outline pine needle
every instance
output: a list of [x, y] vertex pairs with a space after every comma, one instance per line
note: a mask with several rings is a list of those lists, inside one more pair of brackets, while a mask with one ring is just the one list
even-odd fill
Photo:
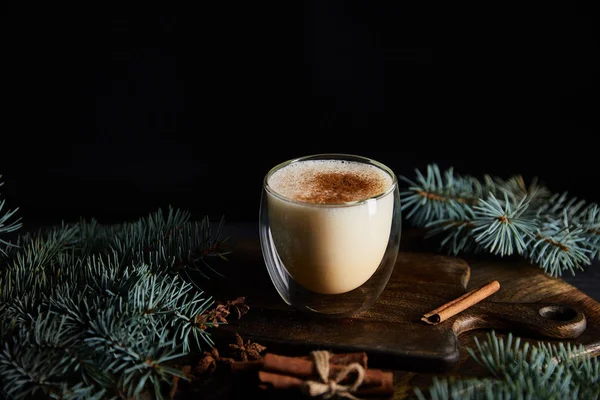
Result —
[[575, 346], [561, 342], [557, 344], [542, 342], [532, 345], [509, 333], [506, 337], [499, 337], [492, 331], [487, 334], [487, 340], [482, 343], [475, 338], [475, 349], [467, 348], [468, 355], [489, 373], [490, 378], [460, 378], [453, 376], [445, 378], [434, 377], [430, 386], [426, 389], [414, 388], [415, 395], [419, 400], [434, 399], [439, 400], [462, 399], [466, 400], [479, 399], [493, 400], [518, 399], [562, 400], [589, 399], [598, 399], [600, 395], [600, 361], [596, 358], [591, 358], [582, 346]]
[[[3, 247], [9, 248], [15, 245], [3, 239], [3, 234], [11, 233], [16, 231], [22, 227], [21, 218], [15, 218], [16, 213], [18, 210], [18, 208], [12, 210], [2, 211], [5, 206], [5, 200], [0, 200], [0, 255], [6, 255], [6, 249], [3, 249]], [[0, 180], [0, 181], [0, 188], [5, 183]], [[3, 177], [0, 173], [0, 179]]]
[[460, 176], [455, 174], [452, 168], [442, 172], [436, 164], [430, 164], [424, 174], [417, 170], [415, 180], [400, 175], [400, 179], [409, 185], [401, 191], [402, 210], [405, 219], [414, 226], [425, 228], [427, 238], [439, 237], [440, 248], [452, 254], [485, 252], [502, 257], [516, 254], [538, 266], [550, 276], [557, 277], [566, 272], [573, 274], [591, 264], [594, 259], [600, 259], [600, 206], [570, 196], [566, 193], [554, 193], [534, 179], [528, 187], [520, 175], [504, 179], [486, 175], [481, 179], [471, 176]]
[[[36, 397], [63, 399], [135, 398], [143, 394], [159, 399], [165, 398], [164, 387], [170, 385], [174, 377], [189, 379], [181, 370], [173, 366], [173, 361], [193, 352], [201, 352], [214, 346], [209, 330], [222, 322], [208, 320], [215, 302], [199, 285], [199, 279], [223, 276], [212, 264], [212, 259], [226, 260], [225, 238], [221, 238], [223, 221], [219, 224], [216, 236], [207, 217], [193, 222], [188, 212], [169, 208], [166, 212], [158, 211], [136, 221], [104, 227], [93, 220], [61, 225], [47, 229], [21, 234], [0, 260], [0, 310], [2, 339], [0, 357], [0, 393], [9, 398], [18, 400]], [[0, 217], [0, 234], [17, 229], [17, 224], [4, 224], [15, 212]], [[193, 281], [189, 272], [197, 272]]]

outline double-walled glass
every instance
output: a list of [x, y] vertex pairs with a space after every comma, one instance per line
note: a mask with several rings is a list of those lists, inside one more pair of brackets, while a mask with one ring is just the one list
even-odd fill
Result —
[[[396, 174], [384, 164], [366, 157], [344, 154], [319, 154], [292, 159], [273, 167], [264, 177], [259, 214], [259, 232], [263, 257], [273, 284], [285, 302], [303, 312], [330, 317], [349, 317], [370, 307], [378, 298], [386, 286], [396, 263], [401, 237], [401, 221], [400, 198]], [[340, 184], [352, 190], [354, 181], [344, 178], [363, 168], [373, 169], [387, 182], [381, 191], [366, 198], [351, 201], [320, 203], [316, 194], [294, 197], [274, 188], [272, 178], [284, 168], [299, 166], [293, 164], [306, 163], [334, 165], [336, 171], [325, 170], [320, 180], [347, 179]], [[360, 187], [360, 178], [354, 186]], [[302, 174], [295, 179], [302, 180]]]

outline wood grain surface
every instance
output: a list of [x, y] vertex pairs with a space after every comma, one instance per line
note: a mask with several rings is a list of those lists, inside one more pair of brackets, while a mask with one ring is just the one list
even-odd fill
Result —
[[[378, 302], [369, 310], [351, 319], [323, 320], [308, 318], [292, 309], [283, 302], [273, 287], [263, 262], [257, 236], [244, 235], [233, 238], [232, 249], [236, 250], [229, 259], [226, 274], [233, 277], [223, 286], [217, 296], [245, 296], [251, 309], [247, 316], [224, 327], [267, 345], [269, 350], [289, 355], [304, 354], [309, 350], [323, 348], [339, 351], [351, 349], [367, 351], [370, 367], [394, 370], [395, 399], [402, 399], [412, 396], [415, 387], [427, 387], [434, 376], [479, 376], [486, 373], [467, 356], [466, 348], [474, 346], [474, 338], [482, 338], [493, 329], [501, 336], [513, 331], [525, 341], [567, 342], [584, 345], [589, 354], [596, 356], [600, 353], [600, 303], [561, 279], [548, 277], [536, 266], [531, 265], [518, 258], [478, 257], [451, 257], [436, 253], [420, 242], [418, 236], [405, 238], [392, 279]], [[500, 290], [482, 302], [435, 326], [428, 325], [419, 320], [422, 314], [462, 294], [492, 280], [498, 280], [501, 286]], [[568, 327], [568, 323], [580, 311], [585, 317], [585, 329]], [[546, 305], [557, 305], [565, 308], [552, 315], [541, 316], [539, 310]], [[533, 318], [542, 318], [547, 324], [525, 324]]]
[[[274, 291], [267, 276], [259, 271], [244, 280], [255, 290], [246, 291], [250, 312], [241, 320], [224, 327], [271, 346], [295, 348], [304, 351], [312, 348], [327, 349], [338, 352], [355, 351], [366, 351], [374, 363], [388, 368], [429, 372], [433, 371], [444, 372], [453, 369], [460, 359], [459, 336], [473, 330], [509, 330], [522, 336], [538, 339], [571, 339], [595, 351], [600, 345], [598, 306], [595, 302], [574, 300], [579, 293], [563, 281], [545, 276], [535, 269], [516, 264], [492, 262], [484, 263], [444, 255], [404, 251], [399, 253], [395, 269], [386, 288], [377, 302], [369, 309], [350, 318], [327, 319], [308, 316], [293, 309], [284, 303]], [[454, 317], [434, 326], [429, 325], [420, 320], [423, 314], [463, 294], [470, 288], [485, 283], [485, 278], [499, 280], [501, 288], [498, 292]], [[266, 269], [261, 261], [260, 248], [255, 240], [238, 247], [237, 257], [244, 261], [247, 268]], [[480, 277], [472, 271], [490, 271]]]

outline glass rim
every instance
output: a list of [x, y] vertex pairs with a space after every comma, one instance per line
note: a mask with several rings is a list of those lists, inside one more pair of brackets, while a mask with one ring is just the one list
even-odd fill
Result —
[[[397, 176], [391, 168], [384, 164], [378, 161], [368, 157], [354, 154], [344, 153], [318, 153], [289, 159], [273, 166], [265, 175], [263, 179], [263, 187], [266, 192], [283, 201], [305, 206], [328, 208], [332, 207], [336, 208], [345, 207], [350, 207], [360, 205], [372, 200], [377, 200], [386, 196], [393, 192], [396, 188], [398, 184]], [[297, 200], [283, 195], [272, 188], [268, 183], [269, 178], [277, 171], [291, 164], [314, 159], [314, 160], [320, 160], [330, 159], [352, 161], [371, 165], [376, 167], [388, 174], [391, 177], [392, 181], [388, 188], [383, 192], [377, 195], [357, 201], [337, 203], [321, 204], [308, 201]]]

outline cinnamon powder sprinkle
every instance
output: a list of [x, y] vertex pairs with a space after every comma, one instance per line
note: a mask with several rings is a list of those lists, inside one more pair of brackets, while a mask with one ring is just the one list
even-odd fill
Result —
[[337, 204], [358, 201], [373, 197], [384, 192], [386, 188], [386, 184], [380, 179], [375, 179], [353, 173], [339, 172], [323, 172], [310, 176], [310, 182], [304, 182], [306, 185], [311, 187], [311, 191], [297, 195], [296, 198], [300, 201], [322, 204]]
[[373, 166], [356, 162], [331, 159], [333, 160], [308, 160], [290, 164], [274, 172], [269, 178], [268, 184], [276, 192], [287, 198], [303, 202], [326, 205], [347, 204], [366, 200], [382, 194], [388, 189], [393, 182], [393, 177], [386, 172]]

